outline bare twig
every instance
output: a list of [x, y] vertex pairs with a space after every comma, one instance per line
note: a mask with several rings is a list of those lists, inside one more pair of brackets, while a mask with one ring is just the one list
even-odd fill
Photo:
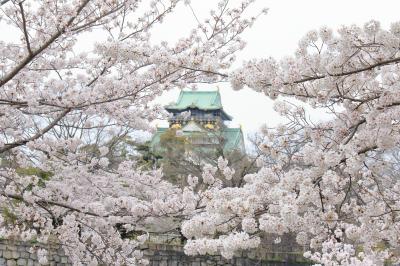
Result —
[[0, 154], [4, 152], [19, 146], [25, 145], [27, 143], [31, 141], [33, 141], [41, 137], [56, 125], [63, 118], [72, 110], [69, 108], [67, 109], [66, 109], [62, 112], [49, 124], [44, 128], [38, 132], [38, 133], [31, 137], [26, 139], [17, 141], [12, 143], [6, 144], [1, 148], [0, 149]]
[[32, 52], [29, 39], [27, 28], [26, 18], [25, 17], [25, 13], [23, 7], [23, 3], [21, 2], [19, 2], [20, 12], [21, 10], [22, 22], [22, 27], [25, 38], [26, 43], [28, 52], [30, 56], [32, 56]]

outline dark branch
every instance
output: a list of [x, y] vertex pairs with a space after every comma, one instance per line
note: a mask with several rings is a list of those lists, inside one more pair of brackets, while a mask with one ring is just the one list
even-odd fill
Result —
[[68, 108], [68, 109], [65, 110], [60, 114], [48, 125], [33, 136], [27, 139], [14, 142], [14, 143], [5, 144], [1, 149], [0, 147], [0, 154], [4, 152], [19, 146], [25, 145], [27, 143], [31, 141], [33, 141], [39, 138], [49, 131], [51, 129], [63, 118], [72, 110]]
[[19, 5], [21, 13], [22, 19], [22, 27], [24, 34], [27, 47], [27, 49], [29, 53], [29, 55], [32, 55], [32, 52], [29, 40], [29, 38], [27, 30], [27, 25], [24, 11], [22, 2], [20, 2]]

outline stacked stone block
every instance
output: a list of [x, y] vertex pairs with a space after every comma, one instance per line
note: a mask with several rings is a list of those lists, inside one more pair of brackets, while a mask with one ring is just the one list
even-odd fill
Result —
[[[181, 245], [174, 245], [149, 243], [141, 247], [144, 252], [145, 257], [150, 260], [150, 266], [220, 266], [224, 265], [241, 266], [250, 266], [254, 265], [263, 266], [292, 266], [309, 265], [311, 264], [302, 258], [301, 253], [273, 253], [267, 249], [254, 250], [238, 254], [235, 258], [228, 260], [219, 255], [189, 256], [185, 255]], [[0, 266], [36, 266], [40, 265], [35, 252], [31, 252], [31, 247], [36, 246], [48, 250], [48, 262], [47, 266], [66, 266], [71, 264], [64, 252], [58, 245], [45, 245], [34, 243], [9, 240], [0, 240]]]
[[32, 252], [31, 249], [34, 245], [35, 246], [48, 250], [48, 266], [65, 266], [70, 265], [68, 258], [64, 253], [60, 246], [56, 245], [48, 245], [36, 244], [28, 242], [17, 241], [13, 240], [0, 240], [0, 266], [36, 266], [40, 265], [37, 257], [36, 252]]

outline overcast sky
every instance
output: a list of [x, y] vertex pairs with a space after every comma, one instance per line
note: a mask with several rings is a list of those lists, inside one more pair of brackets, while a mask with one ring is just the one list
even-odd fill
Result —
[[[337, 0], [333, 1], [319, 0], [257, 0], [255, 8], [269, 7], [269, 14], [261, 18], [243, 36], [248, 45], [239, 55], [235, 66], [239, 66], [243, 60], [248, 60], [253, 58], [274, 57], [278, 59], [288, 55], [292, 55], [297, 47], [298, 42], [308, 31], [325, 26], [336, 29], [343, 25], [357, 24], [361, 26], [366, 22], [372, 19], [380, 21], [383, 28], [388, 28], [392, 22], [399, 21], [400, 0], [388, 0]], [[247, 89], [239, 91], [233, 91], [228, 83], [219, 85], [223, 104], [227, 113], [234, 117], [235, 125], [241, 124], [246, 134], [256, 131], [264, 122], [269, 126], [273, 126], [283, 121], [272, 109], [272, 101], [260, 94]], [[189, 9], [182, 5], [174, 15], [165, 21], [169, 28], [161, 28], [156, 30], [154, 38], [173, 41], [175, 37], [183, 36], [192, 27], [196, 25]], [[207, 10], [218, 2], [217, 0], [191, 0], [194, 9], [200, 16], [206, 14]], [[164, 94], [157, 102], [162, 104], [166, 104], [177, 99], [180, 91], [174, 90]], [[315, 111], [311, 114], [316, 120], [325, 116], [319, 111]], [[215, 89], [217, 85], [208, 85], [201, 87], [207, 89]]]
[[[383, 28], [388, 28], [392, 22], [400, 20], [400, 0], [329, 0], [256, 0], [256, 4], [252, 8], [250, 13], [256, 14], [264, 7], [269, 8], [269, 13], [265, 16], [260, 17], [253, 27], [246, 31], [243, 37], [248, 44], [246, 48], [238, 54], [237, 61], [234, 67], [239, 67], [243, 60], [249, 60], [253, 58], [263, 58], [271, 56], [278, 59], [288, 55], [292, 55], [297, 47], [298, 42], [309, 30], [318, 29], [322, 26], [327, 26], [336, 29], [342, 25], [356, 24], [361, 26], [371, 19], [379, 20]], [[239, 91], [233, 91], [228, 83], [221, 83], [201, 86], [202, 89], [214, 90], [219, 86], [225, 111], [234, 117], [234, 125], [242, 125], [245, 134], [257, 131], [261, 125], [265, 123], [269, 126], [274, 126], [283, 121], [272, 109], [272, 101], [263, 95], [247, 89]], [[179, 38], [187, 35], [197, 24], [189, 8], [182, 3], [178, 6], [176, 11], [167, 18], [161, 26], [157, 26], [153, 34], [154, 42], [167, 41], [172, 43]], [[192, 6], [200, 20], [206, 16], [210, 9], [217, 5], [218, 0], [191, 0]], [[85, 37], [80, 43], [82, 49], [86, 49], [95, 42], [100, 42], [106, 36], [100, 32], [93, 32]], [[179, 90], [172, 90], [161, 96], [156, 102], [160, 104], [165, 105], [172, 101], [176, 100], [179, 94]], [[0, 40], [12, 39], [17, 37], [8, 26], [0, 22]], [[310, 112], [315, 119], [327, 118], [320, 110]], [[239, 0], [231, 0], [232, 4], [239, 2]], [[158, 125], [164, 125], [158, 121]]]

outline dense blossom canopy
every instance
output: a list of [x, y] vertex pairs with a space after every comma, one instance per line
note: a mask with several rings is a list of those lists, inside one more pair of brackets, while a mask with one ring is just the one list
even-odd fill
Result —
[[[236, 52], [245, 46], [239, 35], [254, 22], [254, 18], [244, 19], [243, 14], [252, 1], [245, 1], [237, 7], [230, 7], [227, 0], [221, 1], [206, 21], [173, 45], [166, 43], [154, 44], [151, 40], [151, 30], [175, 9], [180, 0], [155, 0], [147, 4], [137, 0], [81, 0], [15, 1], [11, 0], [2, 5], [1, 22], [19, 33], [19, 39], [0, 39], [0, 205], [0, 237], [60, 243], [75, 265], [127, 265], [146, 264], [139, 247], [146, 241], [148, 232], [168, 226], [179, 229], [187, 239], [185, 250], [188, 255], [220, 253], [230, 259], [237, 250], [258, 248], [265, 233], [279, 235], [294, 233], [299, 244], [311, 247], [304, 256], [324, 265], [382, 265], [386, 261], [397, 262], [400, 234], [400, 182], [398, 178], [400, 97], [399, 93], [400, 23], [394, 23], [390, 30], [383, 30], [375, 20], [360, 28], [356, 26], [342, 27], [336, 34], [327, 28], [311, 32], [302, 39], [295, 56], [278, 61], [271, 58], [251, 60], [232, 73], [228, 72]], [[216, 166], [204, 165], [202, 176], [188, 176], [187, 187], [179, 188], [164, 180], [161, 170], [143, 171], [121, 146], [136, 129], [147, 129], [148, 122], [160, 115], [157, 107], [149, 108], [149, 102], [166, 90], [191, 84], [216, 82], [229, 79], [236, 90], [247, 86], [272, 98], [293, 98], [330, 112], [333, 118], [324, 122], [310, 121], [302, 107], [286, 102], [276, 102], [275, 110], [288, 119], [288, 123], [275, 129], [262, 128], [261, 155], [257, 158], [258, 172], [244, 175], [243, 186], [225, 188], [223, 180], [231, 179], [234, 171], [223, 157]], [[80, 46], [92, 32], [102, 31], [106, 39], [85, 50]], [[46, 251], [38, 249], [40, 263], [46, 263]]]
[[[37, 0], [21, 1], [1, 1], [1, 26], [10, 28], [16, 35], [0, 39], [0, 154], [1, 158], [0, 179], [0, 237], [60, 243], [75, 264], [129, 265], [146, 263], [138, 246], [146, 240], [146, 234], [161, 217], [181, 217], [192, 208], [187, 198], [192, 196], [162, 179], [162, 173], [158, 170], [147, 172], [140, 170], [120, 146], [135, 130], [148, 129], [148, 122], [160, 116], [158, 107], [150, 107], [149, 103], [164, 91], [174, 87], [185, 87], [199, 82], [210, 83], [226, 79], [227, 75], [222, 73], [228, 69], [235, 58], [235, 53], [245, 46], [239, 35], [254, 22], [255, 18], [244, 18], [243, 13], [253, 1], [244, 1], [235, 6], [225, 0], [218, 3], [207, 19], [173, 45], [163, 42], [158, 44], [150, 39], [153, 28], [159, 24], [181, 4], [190, 5], [189, 1], [169, 0], [140, 1], [136, 0], [51, 0], [47, 1]], [[38, 250], [40, 262], [46, 263], [45, 251]], [[104, 37], [100, 42], [90, 41], [92, 34]], [[131, 237], [122, 237], [132, 231]]]
[[197, 238], [188, 242], [187, 249], [188, 254], [199, 254], [219, 251], [230, 258], [235, 250], [253, 248], [259, 240], [260, 233], [283, 234], [289, 232], [295, 233], [297, 243], [310, 246], [310, 250], [305, 256], [324, 265], [383, 265], [385, 261], [398, 262], [400, 218], [400, 181], [398, 175], [398, 160], [400, 101], [399, 87], [400, 83], [400, 23], [394, 23], [389, 31], [381, 29], [378, 22], [370, 21], [362, 28], [355, 26], [341, 27], [336, 35], [328, 28], [310, 32], [302, 39], [294, 56], [278, 61], [271, 58], [250, 61], [230, 75], [233, 87], [239, 89], [245, 85], [272, 98], [295, 99], [330, 112], [333, 118], [324, 122], [310, 121], [303, 107], [294, 105], [293, 101], [276, 103], [275, 110], [287, 118], [288, 123], [273, 130], [265, 128], [260, 150], [275, 162], [272, 166], [268, 160], [258, 160], [261, 169], [258, 173], [245, 176], [246, 185], [239, 188], [209, 189], [204, 199], [205, 211], [184, 223], [183, 232], [188, 236]]

